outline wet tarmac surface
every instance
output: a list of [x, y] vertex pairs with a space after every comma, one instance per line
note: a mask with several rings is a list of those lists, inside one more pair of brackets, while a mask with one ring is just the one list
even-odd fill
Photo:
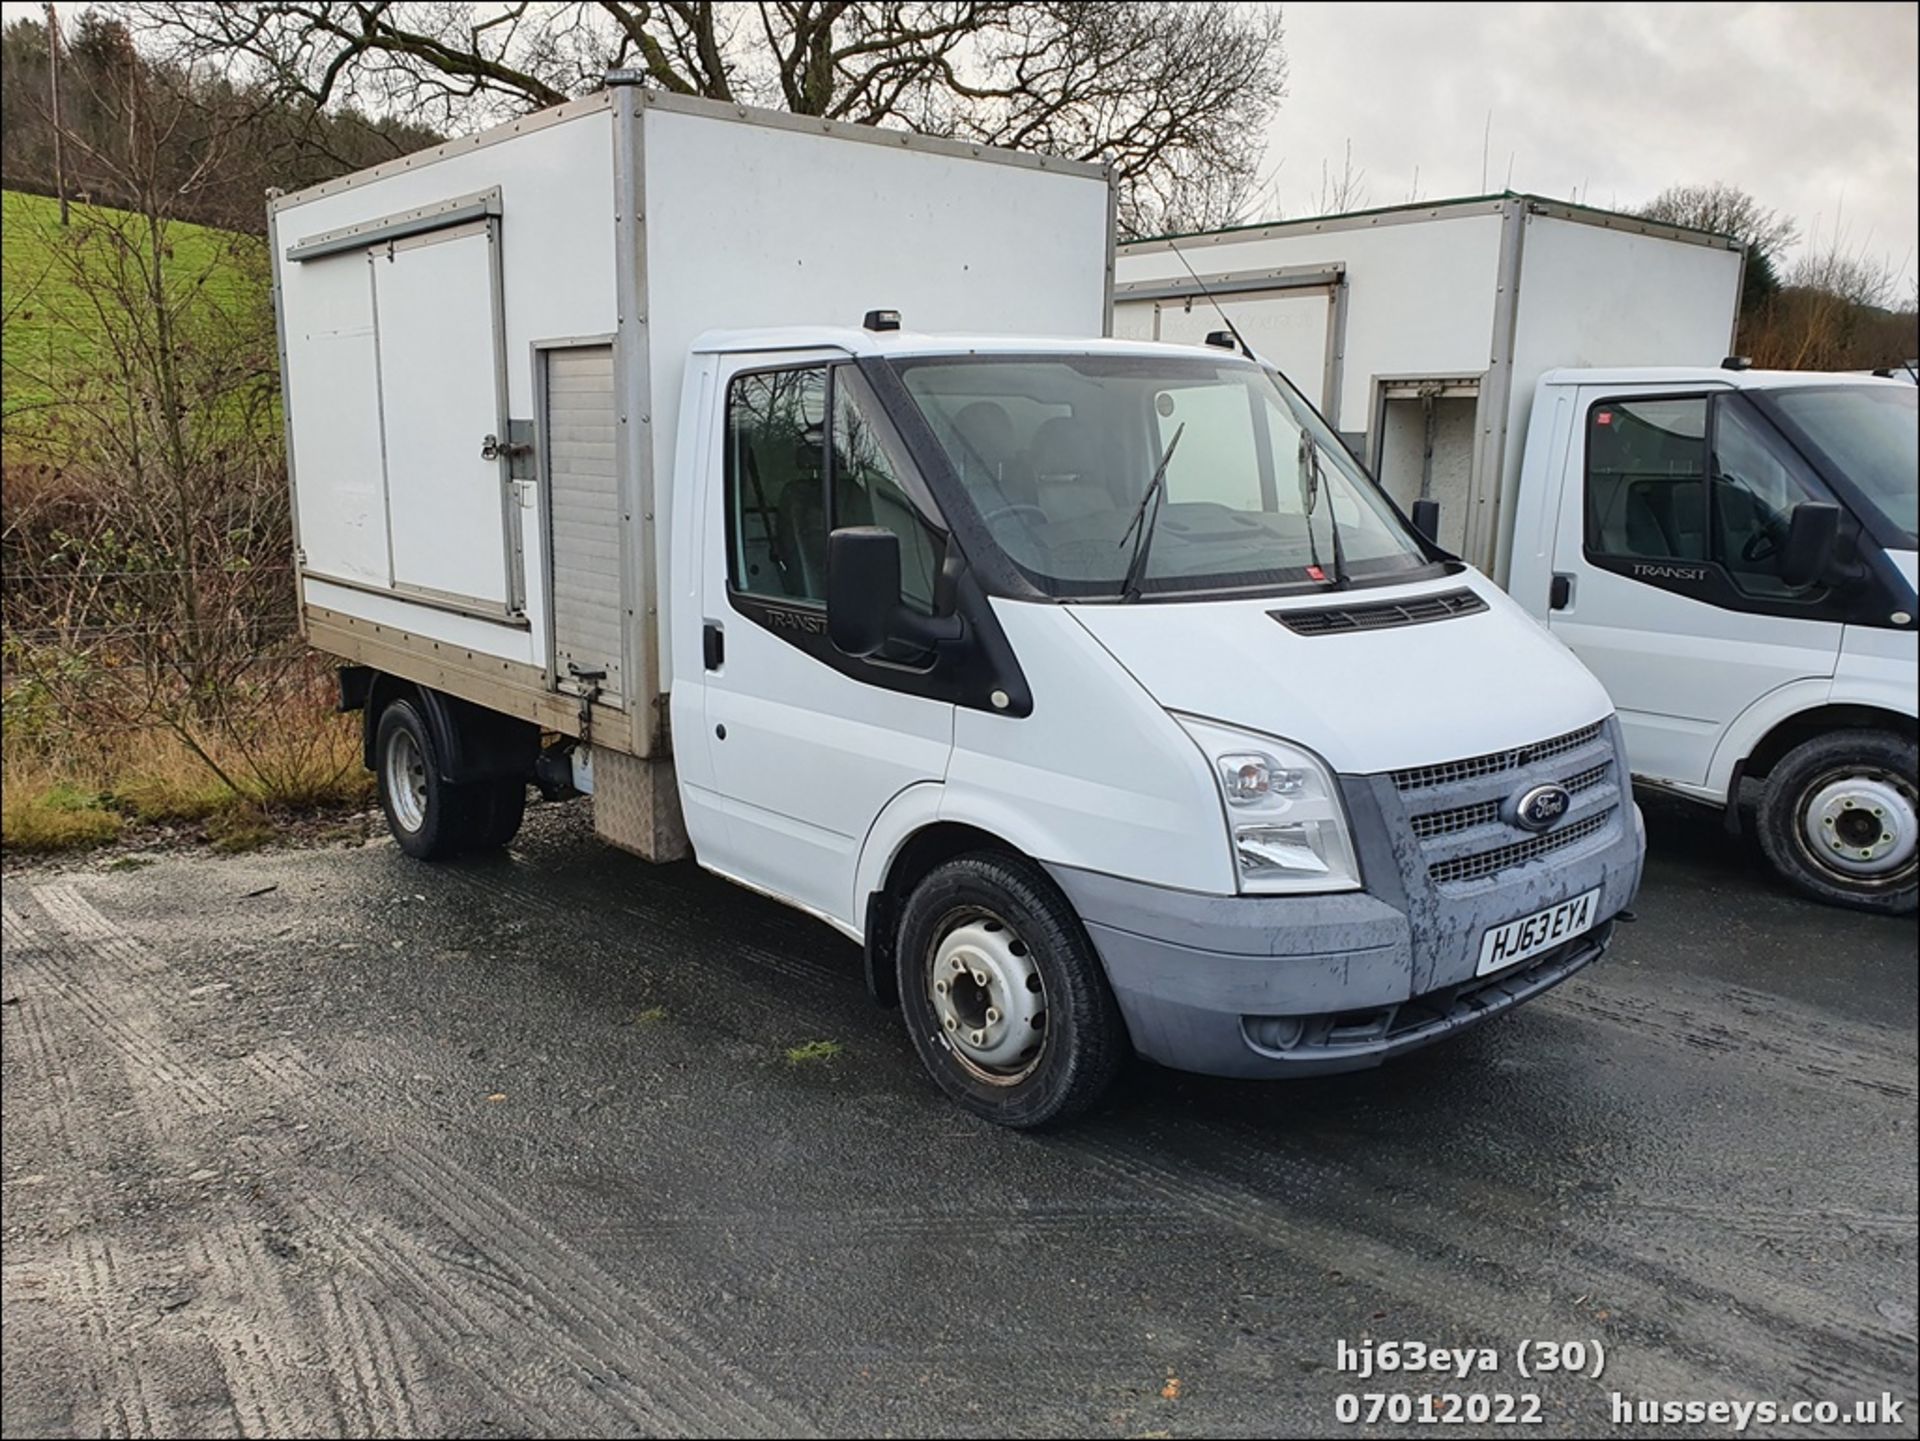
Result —
[[[1639, 1402], [1904, 1400], [1902, 1419], [1867, 1434], [1916, 1434], [1916, 923], [1826, 910], [1783, 892], [1708, 819], [1649, 806], [1654, 852], [1637, 913], [1607, 960], [1509, 1018], [1375, 1073], [1288, 1085], [1227, 1084], [1144, 1070], [1089, 1124], [1041, 1138], [1000, 1132], [947, 1106], [918, 1067], [897, 1017], [866, 1002], [857, 950], [826, 928], [685, 866], [656, 869], [595, 844], [577, 816], [543, 806], [509, 856], [425, 868], [388, 845], [17, 872], [4, 892], [4, 1431], [8, 1436], [191, 1434], [1398, 1434], [1403, 1427], [1343, 1425], [1342, 1395], [1538, 1395], [1538, 1425], [1453, 1424], [1454, 1434], [1651, 1434], [1613, 1421], [1611, 1394]], [[1362, 1377], [1337, 1370], [1338, 1346], [1370, 1340], [1491, 1349], [1498, 1371]], [[1520, 1373], [1527, 1341], [1599, 1342], [1602, 1377]], [[1751, 1427], [1749, 1434], [1863, 1434], [1837, 1423]], [[796, 1064], [787, 1052], [818, 1040], [839, 1054]], [[1679, 1424], [1658, 1435], [1729, 1434], [1727, 1426]]]

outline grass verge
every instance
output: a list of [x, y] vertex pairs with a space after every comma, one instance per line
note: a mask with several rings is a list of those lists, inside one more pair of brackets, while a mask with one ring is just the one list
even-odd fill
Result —
[[191, 827], [221, 852], [249, 850], [272, 841], [283, 821], [299, 815], [366, 805], [372, 796], [372, 776], [362, 767], [356, 719], [304, 708], [283, 714], [271, 731], [247, 745], [209, 743], [208, 754], [238, 785], [228, 785], [183, 741], [164, 729], [76, 740], [64, 746], [8, 740], [0, 749], [0, 846], [21, 854], [81, 850], [110, 843], [144, 828]]

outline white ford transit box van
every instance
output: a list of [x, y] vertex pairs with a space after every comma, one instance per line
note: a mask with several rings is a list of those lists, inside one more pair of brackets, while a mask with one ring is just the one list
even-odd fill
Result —
[[1496, 1016], [1599, 958], [1638, 883], [1644, 849], [1611, 702], [1574, 656], [1494, 585], [1414, 531], [1298, 394], [1270, 368], [1219, 350], [1103, 339], [1111, 287], [1109, 184], [1095, 168], [614, 87], [603, 94], [273, 203], [304, 623], [313, 645], [342, 657], [342, 704], [365, 715], [367, 755], [399, 845], [425, 859], [510, 841], [531, 782], [553, 795], [590, 792], [600, 833], [655, 860], [681, 856], [814, 915], [863, 945], [871, 992], [900, 1009], [930, 1073], [961, 1104], [1010, 1126], [1062, 1121], [1098, 1099], [1129, 1054], [1219, 1075], [1280, 1078], [1368, 1066]]

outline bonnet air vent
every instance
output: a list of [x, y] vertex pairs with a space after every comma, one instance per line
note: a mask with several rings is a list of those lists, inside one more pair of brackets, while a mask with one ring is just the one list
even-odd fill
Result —
[[1310, 609], [1271, 610], [1268, 615], [1299, 635], [1311, 636], [1369, 631], [1434, 622], [1485, 611], [1488, 604], [1474, 592], [1465, 588], [1405, 600]]

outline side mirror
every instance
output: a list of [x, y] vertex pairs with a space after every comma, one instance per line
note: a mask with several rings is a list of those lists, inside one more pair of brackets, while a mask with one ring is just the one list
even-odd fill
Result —
[[1796, 506], [1792, 512], [1780, 566], [1780, 576], [1789, 586], [1802, 587], [1820, 580], [1829, 570], [1834, 560], [1838, 541], [1839, 507], [1829, 502], [1805, 502]]
[[1413, 502], [1411, 518], [1414, 529], [1429, 542], [1437, 545], [1437, 539], [1439, 524], [1439, 503], [1429, 498], [1421, 498]]
[[864, 526], [835, 529], [829, 537], [827, 580], [827, 630], [832, 644], [845, 655], [863, 658], [875, 655], [896, 641], [927, 651], [940, 642], [960, 639], [964, 627], [958, 616], [926, 617], [906, 608], [901, 601], [899, 537], [884, 527]]
[[856, 658], [870, 656], [885, 647], [891, 617], [900, 604], [900, 561], [898, 536], [881, 527], [852, 527], [835, 530], [830, 534], [827, 574], [827, 616], [829, 637], [837, 649]]

